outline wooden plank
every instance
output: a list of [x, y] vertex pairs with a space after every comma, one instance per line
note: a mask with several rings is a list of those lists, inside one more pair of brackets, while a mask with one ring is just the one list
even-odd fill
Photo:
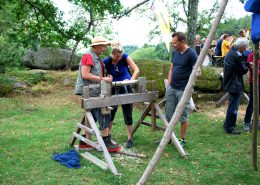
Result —
[[144, 93], [146, 89], [146, 78], [144, 77], [139, 77], [138, 80], [138, 93]]
[[[77, 138], [72, 135], [72, 137], [70, 141], [70, 146], [72, 147], [75, 143]], [[76, 127], [75, 129], [75, 133], [79, 134], [81, 130], [81, 128]], [[86, 123], [85, 122], [85, 116], [83, 116], [81, 123], [82, 124]]]
[[217, 107], [218, 107], [224, 103], [228, 98], [229, 97], [229, 93], [228, 92], [226, 93], [217, 101], [216, 106]]
[[162, 100], [157, 103], [160, 107], [165, 105], [166, 103], [166, 98], [163, 98]]
[[85, 126], [80, 123], [77, 123], [77, 127], [78, 127], [84, 130], [90, 134], [95, 135], [95, 134], [92, 129], [89, 128]]
[[[163, 131], [165, 131], [165, 128], [164, 128], [160, 126], [156, 125], [155, 129]], [[143, 121], [142, 120], [142, 124], [148, 126], [152, 127], [151, 123], [150, 123]]]
[[151, 104], [149, 104], [145, 109], [141, 116], [141, 117], [138, 121], [134, 127], [132, 131], [132, 137], [135, 132], [139, 127], [142, 122], [150, 111], [151, 109]]
[[105, 160], [107, 163], [109, 168], [114, 175], [119, 175], [115, 166], [112, 160], [111, 156], [108, 151], [103, 140], [101, 136], [98, 128], [97, 127], [93, 117], [90, 111], [86, 111], [86, 116], [85, 116], [91, 126], [91, 127], [96, 134], [97, 141], [100, 146], [101, 146]]
[[91, 141], [84, 137], [74, 132], [73, 131], [73, 136], [86, 143], [86, 144], [90, 145], [100, 151], [102, 151], [102, 149], [99, 145], [92, 141]]
[[107, 164], [103, 161], [93, 155], [88, 152], [83, 152], [85, 153], [80, 153], [81, 156], [86, 159], [95, 164], [99, 167], [104, 170], [108, 170], [109, 169]]
[[[156, 117], [158, 120], [160, 118], [157, 114]], [[151, 116], [150, 112], [149, 114], [148, 112], [147, 116]]]
[[86, 99], [83, 100], [83, 108], [87, 110], [95, 108], [107, 107], [116, 105], [131, 104], [131, 103], [144, 102], [148, 101], [149, 102], [158, 98], [158, 92], [149, 92], [145, 93], [132, 93], [119, 95], [115, 95], [110, 97], [94, 97]]
[[[177, 138], [174, 132], [172, 132], [171, 137], [171, 138], [175, 145], [177, 149], [181, 155], [183, 157], [188, 155], [184, 150]], [[169, 124], [166, 118], [160, 108], [157, 104], [155, 104], [155, 108], [164, 124], [165, 124], [166, 129], [167, 128]]]
[[156, 111], [154, 105], [155, 101], [153, 101], [155, 100], [151, 101], [151, 125], [152, 131], [155, 131], [156, 129]]

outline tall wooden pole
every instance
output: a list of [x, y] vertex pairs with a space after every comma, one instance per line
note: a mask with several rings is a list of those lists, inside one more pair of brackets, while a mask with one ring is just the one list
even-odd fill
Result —
[[149, 175], [152, 173], [158, 161], [168, 142], [173, 131], [174, 126], [176, 125], [183, 111], [185, 106], [185, 102], [186, 102], [190, 99], [192, 89], [195, 83], [196, 82], [198, 69], [202, 64], [204, 60], [212, 41], [220, 21], [224, 13], [224, 11], [228, 2], [228, 0], [222, 0], [222, 2], [220, 8], [216, 17], [213, 23], [210, 31], [205, 44], [199, 56], [197, 61], [191, 74], [187, 85], [185, 89], [182, 97], [180, 101], [177, 106], [176, 110], [174, 113], [173, 117], [172, 117], [160, 143], [152, 159], [148, 165], [144, 173], [141, 178], [137, 184], [141, 185], [145, 184], [148, 180]]
[[254, 51], [253, 68], [253, 139], [252, 148], [253, 166], [253, 167], [256, 172], [258, 168], [257, 167], [257, 127], [259, 116], [259, 85], [258, 81], [259, 81], [258, 77], [259, 63], [258, 65], [259, 55], [259, 42], [257, 42], [254, 47]]

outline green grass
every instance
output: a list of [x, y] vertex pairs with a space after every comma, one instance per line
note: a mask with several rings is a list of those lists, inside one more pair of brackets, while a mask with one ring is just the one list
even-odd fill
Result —
[[[64, 152], [69, 149], [68, 145], [71, 135], [75, 128], [75, 123], [80, 122], [82, 111], [73, 94], [73, 90], [63, 90], [51, 94], [33, 97], [0, 98], [0, 128], [1, 132], [0, 153], [0, 184], [93, 184], [97, 185], [102, 184], [119, 184], [136, 184], [145, 170], [157, 147], [153, 142], [162, 136], [163, 132], [152, 132], [150, 128], [146, 126], [140, 126], [134, 136], [135, 147], [131, 150], [148, 155], [148, 160], [141, 159], [119, 155], [113, 155], [114, 162], [121, 176], [114, 177], [110, 171], [104, 171], [93, 164], [81, 158], [81, 169], [69, 169], [52, 160], [51, 157], [54, 152]], [[243, 134], [239, 136], [232, 136], [224, 134], [222, 130], [223, 116], [218, 117], [214, 116], [215, 112], [225, 111], [226, 106], [217, 110], [213, 105], [200, 105], [201, 111], [197, 113], [192, 113], [190, 117], [190, 125], [187, 137], [188, 144], [185, 150], [190, 154], [187, 159], [181, 158], [176, 148], [172, 145], [168, 145], [154, 171], [149, 179], [148, 184], [168, 185], [171, 184], [177, 185], [204, 184], [226, 184], [231, 185], [246, 184], [251, 185], [260, 183], [260, 173], [253, 171], [252, 164], [251, 150], [252, 134]], [[119, 144], [124, 144], [126, 140], [126, 134], [121, 110], [119, 108], [113, 128], [113, 137]], [[135, 108], [134, 117], [135, 122], [141, 115], [141, 111]], [[242, 131], [241, 119], [243, 118], [240, 115], [238, 128]], [[179, 129], [178, 125], [175, 132], [178, 134]], [[246, 108], [242, 105], [241, 113]], [[96, 155], [101, 156], [99, 152], [94, 152]], [[258, 143], [260, 142], [259, 136]]]

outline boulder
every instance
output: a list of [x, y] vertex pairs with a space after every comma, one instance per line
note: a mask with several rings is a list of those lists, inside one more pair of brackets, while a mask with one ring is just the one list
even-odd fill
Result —
[[8, 96], [12, 94], [24, 94], [22, 93], [30, 91], [30, 86], [27, 82], [16, 79], [16, 77], [10, 77], [0, 76], [0, 97], [4, 96]]
[[[54, 70], [64, 69], [65, 68], [70, 56], [72, 50], [65, 49], [51, 48], [39, 48], [38, 51], [27, 50], [23, 58], [23, 62], [25, 66], [34, 69]], [[72, 70], [77, 69], [81, 58], [80, 56], [74, 55], [72, 62], [71, 67]]]

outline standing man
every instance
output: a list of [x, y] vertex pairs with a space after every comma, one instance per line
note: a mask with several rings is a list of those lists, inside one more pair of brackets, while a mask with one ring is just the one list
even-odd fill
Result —
[[[166, 117], [168, 121], [170, 121], [174, 113], [178, 103], [182, 96], [185, 88], [188, 82], [190, 75], [198, 57], [195, 50], [189, 47], [186, 43], [187, 38], [185, 34], [181, 32], [176, 32], [172, 34], [172, 46], [176, 49], [172, 54], [172, 61], [169, 72], [168, 77], [168, 85], [166, 97]], [[183, 112], [180, 118], [181, 126], [181, 131], [179, 140], [181, 145], [184, 146], [186, 142], [185, 137], [188, 127], [189, 121], [188, 123], [188, 118], [190, 110], [189, 100], [187, 101]]]
[[[101, 36], [96, 36], [98, 37], [93, 38], [90, 50], [83, 56], [79, 65], [79, 68], [75, 95], [83, 95], [83, 86], [87, 86], [91, 84], [99, 84], [103, 80], [108, 82], [112, 82], [112, 76], [104, 77], [104, 66], [100, 58], [100, 54], [106, 51], [106, 46], [111, 45], [105, 38]], [[94, 120], [99, 122], [102, 132], [102, 136], [105, 144], [109, 152], [114, 152], [119, 151], [121, 147], [111, 141], [111, 136], [109, 136], [109, 131], [111, 115], [109, 114], [101, 114], [101, 108], [95, 108], [91, 110]], [[101, 92], [101, 88], [97, 88], [93, 89], [89, 89], [89, 97], [95, 97], [99, 96]], [[80, 140], [79, 148], [89, 148], [90, 146]], [[88, 137], [88, 133], [84, 133], [87, 135]]]
[[244, 91], [244, 86], [243, 77], [247, 72], [249, 67], [249, 63], [246, 60], [242, 53], [246, 50], [246, 48], [248, 45], [248, 40], [245, 38], [241, 37], [236, 40], [234, 45], [227, 54], [224, 60], [224, 90], [229, 93], [229, 103], [226, 115], [226, 118], [223, 126], [226, 133], [239, 135], [240, 133], [239, 131], [235, 130], [238, 108], [240, 101], [240, 99]]

